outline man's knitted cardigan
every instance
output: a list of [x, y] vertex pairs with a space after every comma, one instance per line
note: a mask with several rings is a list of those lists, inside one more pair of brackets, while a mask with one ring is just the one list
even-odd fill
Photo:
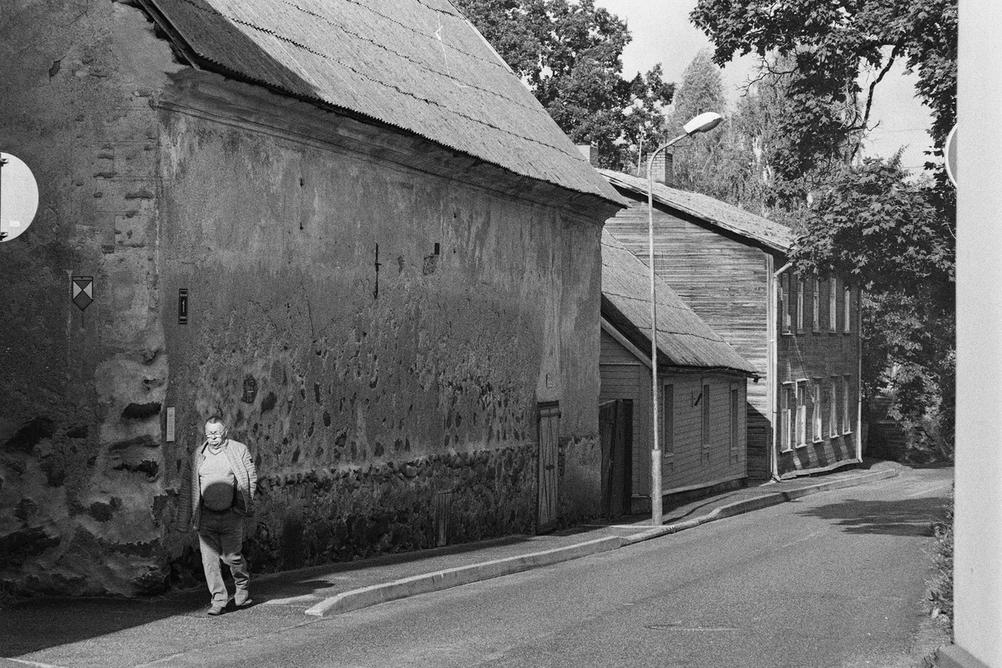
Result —
[[[256, 469], [246, 444], [227, 438], [221, 446], [235, 478], [238, 494], [235, 494], [234, 509], [238, 514], [249, 515], [253, 514], [253, 503], [257, 480]], [[193, 453], [191, 464], [191, 475], [187, 506], [191, 514], [191, 527], [198, 529], [201, 510], [201, 488], [199, 478], [199, 470], [205, 458], [205, 451], [208, 445], [206, 440]]]

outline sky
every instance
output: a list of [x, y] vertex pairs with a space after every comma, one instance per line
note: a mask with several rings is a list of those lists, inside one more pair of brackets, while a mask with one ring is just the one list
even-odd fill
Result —
[[[655, 63], [662, 63], [666, 80], [679, 82], [685, 68], [701, 48], [712, 48], [704, 33], [690, 23], [688, 16], [697, 0], [596, 0], [595, 4], [626, 20], [633, 39], [623, 52], [624, 76], [629, 78], [639, 71], [648, 71]], [[878, 86], [871, 112], [871, 123], [879, 121], [878, 127], [871, 133], [864, 151], [865, 155], [890, 156], [900, 147], [905, 146], [902, 163], [906, 168], [920, 170], [926, 159], [922, 152], [930, 148], [931, 141], [926, 131], [931, 122], [928, 112], [914, 97], [914, 77], [904, 75], [904, 67], [896, 66]], [[739, 88], [754, 70], [755, 58], [746, 57], [723, 67], [722, 74], [726, 93], [733, 102], [739, 94]]]

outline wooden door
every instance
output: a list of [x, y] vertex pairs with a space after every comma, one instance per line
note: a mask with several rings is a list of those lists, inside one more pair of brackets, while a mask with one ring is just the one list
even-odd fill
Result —
[[560, 411], [558, 401], [538, 403], [538, 492], [537, 515], [537, 533], [548, 531], [555, 527], [558, 517], [558, 448]]
[[632, 400], [610, 400], [601, 404], [599, 417], [602, 454], [602, 511], [605, 517], [610, 518], [618, 517], [629, 512], [631, 491], [630, 487], [632, 451]]

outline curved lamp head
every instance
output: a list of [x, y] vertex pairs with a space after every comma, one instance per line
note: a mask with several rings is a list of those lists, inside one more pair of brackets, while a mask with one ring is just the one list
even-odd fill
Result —
[[700, 132], [704, 132], [714, 128], [723, 120], [720, 114], [713, 112], [705, 112], [693, 118], [682, 127], [686, 135], [691, 135]]

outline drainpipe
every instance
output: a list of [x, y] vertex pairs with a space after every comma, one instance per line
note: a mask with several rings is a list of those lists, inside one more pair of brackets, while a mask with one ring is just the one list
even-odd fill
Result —
[[857, 324], [856, 338], [857, 340], [857, 357], [858, 361], [857, 378], [857, 389], [856, 402], [857, 406], [856, 435], [856, 458], [861, 465], [863, 460], [862, 446], [863, 448], [862, 439], [863, 435], [862, 430], [861, 408], [862, 384], [862, 323], [861, 319], [862, 291], [861, 287], [857, 289], [856, 325]]
[[[778, 270], [772, 273], [769, 288], [769, 307], [767, 311], [769, 315], [768, 330], [769, 345], [767, 362], [768, 366], [767, 379], [769, 383], [769, 408], [772, 419], [772, 433], [769, 446], [769, 455], [770, 473], [772, 480], [779, 481], [778, 464], [778, 450], [779, 431], [778, 398], [778, 360], [777, 319], [783, 315], [776, 312], [776, 307], [778, 303], [778, 281], [780, 276], [792, 267], [792, 263], [788, 262]], [[771, 265], [773, 256], [769, 256]]]

